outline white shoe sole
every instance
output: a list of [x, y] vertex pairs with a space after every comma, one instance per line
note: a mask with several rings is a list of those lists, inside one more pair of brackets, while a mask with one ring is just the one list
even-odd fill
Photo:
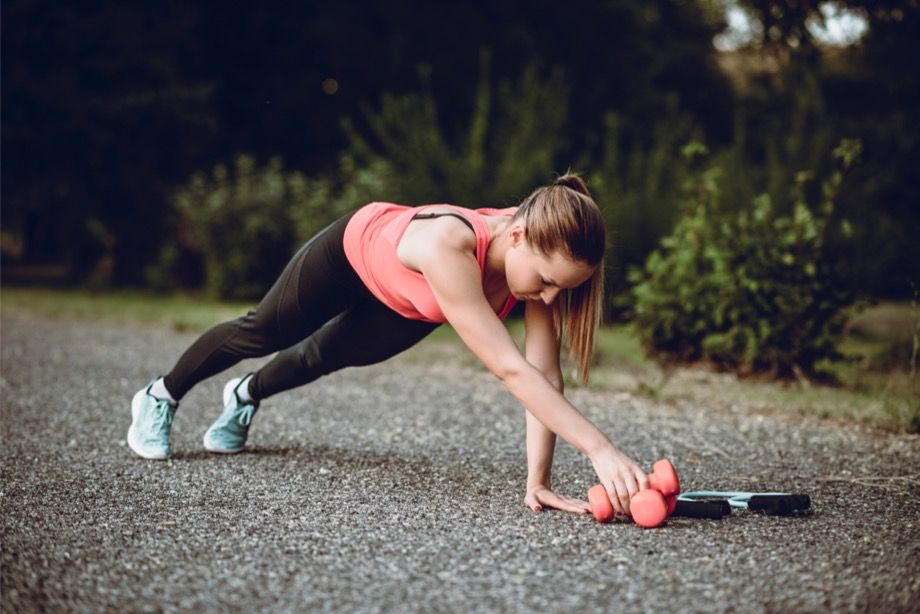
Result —
[[141, 442], [137, 440], [134, 424], [136, 421], [146, 392], [146, 388], [137, 392], [132, 399], [132, 423], [127, 434], [127, 442], [130, 448], [140, 457], [151, 460], [165, 460], [168, 456], [161, 453], [152, 453], [146, 450]]
[[233, 449], [227, 449], [212, 445], [209, 441], [210, 429], [206, 433], [203, 438], [203, 442], [204, 448], [208, 451], [212, 453], [223, 454], [235, 454], [243, 451], [244, 447]]

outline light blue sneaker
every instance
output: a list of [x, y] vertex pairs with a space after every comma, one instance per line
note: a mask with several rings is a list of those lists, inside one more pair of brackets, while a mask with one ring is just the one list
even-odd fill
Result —
[[170, 435], [171, 427], [178, 404], [167, 399], [161, 399], [151, 394], [150, 390], [155, 379], [150, 384], [136, 393], [132, 400], [132, 422], [127, 435], [127, 441], [131, 449], [138, 455], [147, 459], [163, 460], [169, 457], [171, 453]]
[[225, 386], [223, 392], [223, 399], [224, 407], [221, 414], [204, 435], [203, 442], [205, 449], [211, 452], [229, 454], [240, 452], [244, 449], [252, 419], [259, 406], [258, 402], [242, 403], [237, 394], [238, 387], [249, 378], [252, 373], [232, 379]]

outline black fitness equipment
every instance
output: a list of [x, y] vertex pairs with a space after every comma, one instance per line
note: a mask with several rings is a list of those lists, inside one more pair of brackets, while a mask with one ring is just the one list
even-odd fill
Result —
[[762, 512], [768, 515], [784, 516], [801, 514], [807, 511], [811, 505], [810, 497], [806, 494], [771, 492], [758, 493], [754, 492], [708, 491], [693, 491], [679, 494], [673, 516], [697, 518], [720, 519], [731, 514], [731, 508], [739, 508]]

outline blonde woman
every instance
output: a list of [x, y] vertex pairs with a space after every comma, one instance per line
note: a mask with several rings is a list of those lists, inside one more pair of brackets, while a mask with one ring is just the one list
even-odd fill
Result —
[[[535, 511], [550, 507], [576, 513], [590, 512], [587, 502], [558, 495], [550, 489], [550, 469], [557, 435], [588, 456], [616, 511], [628, 514], [630, 497], [648, 486], [647, 475], [565, 398], [559, 360], [561, 339], [565, 336], [583, 381], [587, 381], [594, 334], [601, 310], [605, 232], [602, 214], [579, 177], [568, 174], [530, 194], [517, 208], [472, 210], [445, 204], [411, 207], [379, 202], [371, 203], [339, 219], [304, 245], [294, 256], [262, 301], [244, 317], [215, 326], [194, 342], [165, 377], [157, 378], [134, 395], [128, 444], [142, 458], [163, 459], [170, 455], [169, 433], [179, 400], [197, 383], [246, 359], [280, 352], [259, 371], [230, 379], [223, 389], [223, 411], [204, 436], [204, 448], [215, 453], [237, 453], [244, 448], [251, 422], [262, 400], [342, 368], [380, 362], [411, 347], [444, 322], [450, 322], [465, 344], [525, 407], [528, 474], [525, 504]], [[518, 301], [525, 301], [525, 353], [521, 353], [501, 321]]]

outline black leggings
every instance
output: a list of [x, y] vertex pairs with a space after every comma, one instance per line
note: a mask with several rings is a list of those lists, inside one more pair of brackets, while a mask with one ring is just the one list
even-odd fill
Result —
[[414, 345], [435, 329], [439, 325], [405, 318], [386, 306], [371, 294], [347, 260], [343, 249], [343, 235], [351, 212], [317, 234], [297, 252], [260, 303], [245, 316], [213, 327], [196, 340], [184, 353], [163, 382], [176, 401], [197, 383], [234, 365], [244, 358], [262, 357], [277, 351], [277, 356], [256, 372], [249, 385], [250, 393], [257, 400], [309, 383], [324, 375], [345, 367], [373, 364], [393, 356]]

